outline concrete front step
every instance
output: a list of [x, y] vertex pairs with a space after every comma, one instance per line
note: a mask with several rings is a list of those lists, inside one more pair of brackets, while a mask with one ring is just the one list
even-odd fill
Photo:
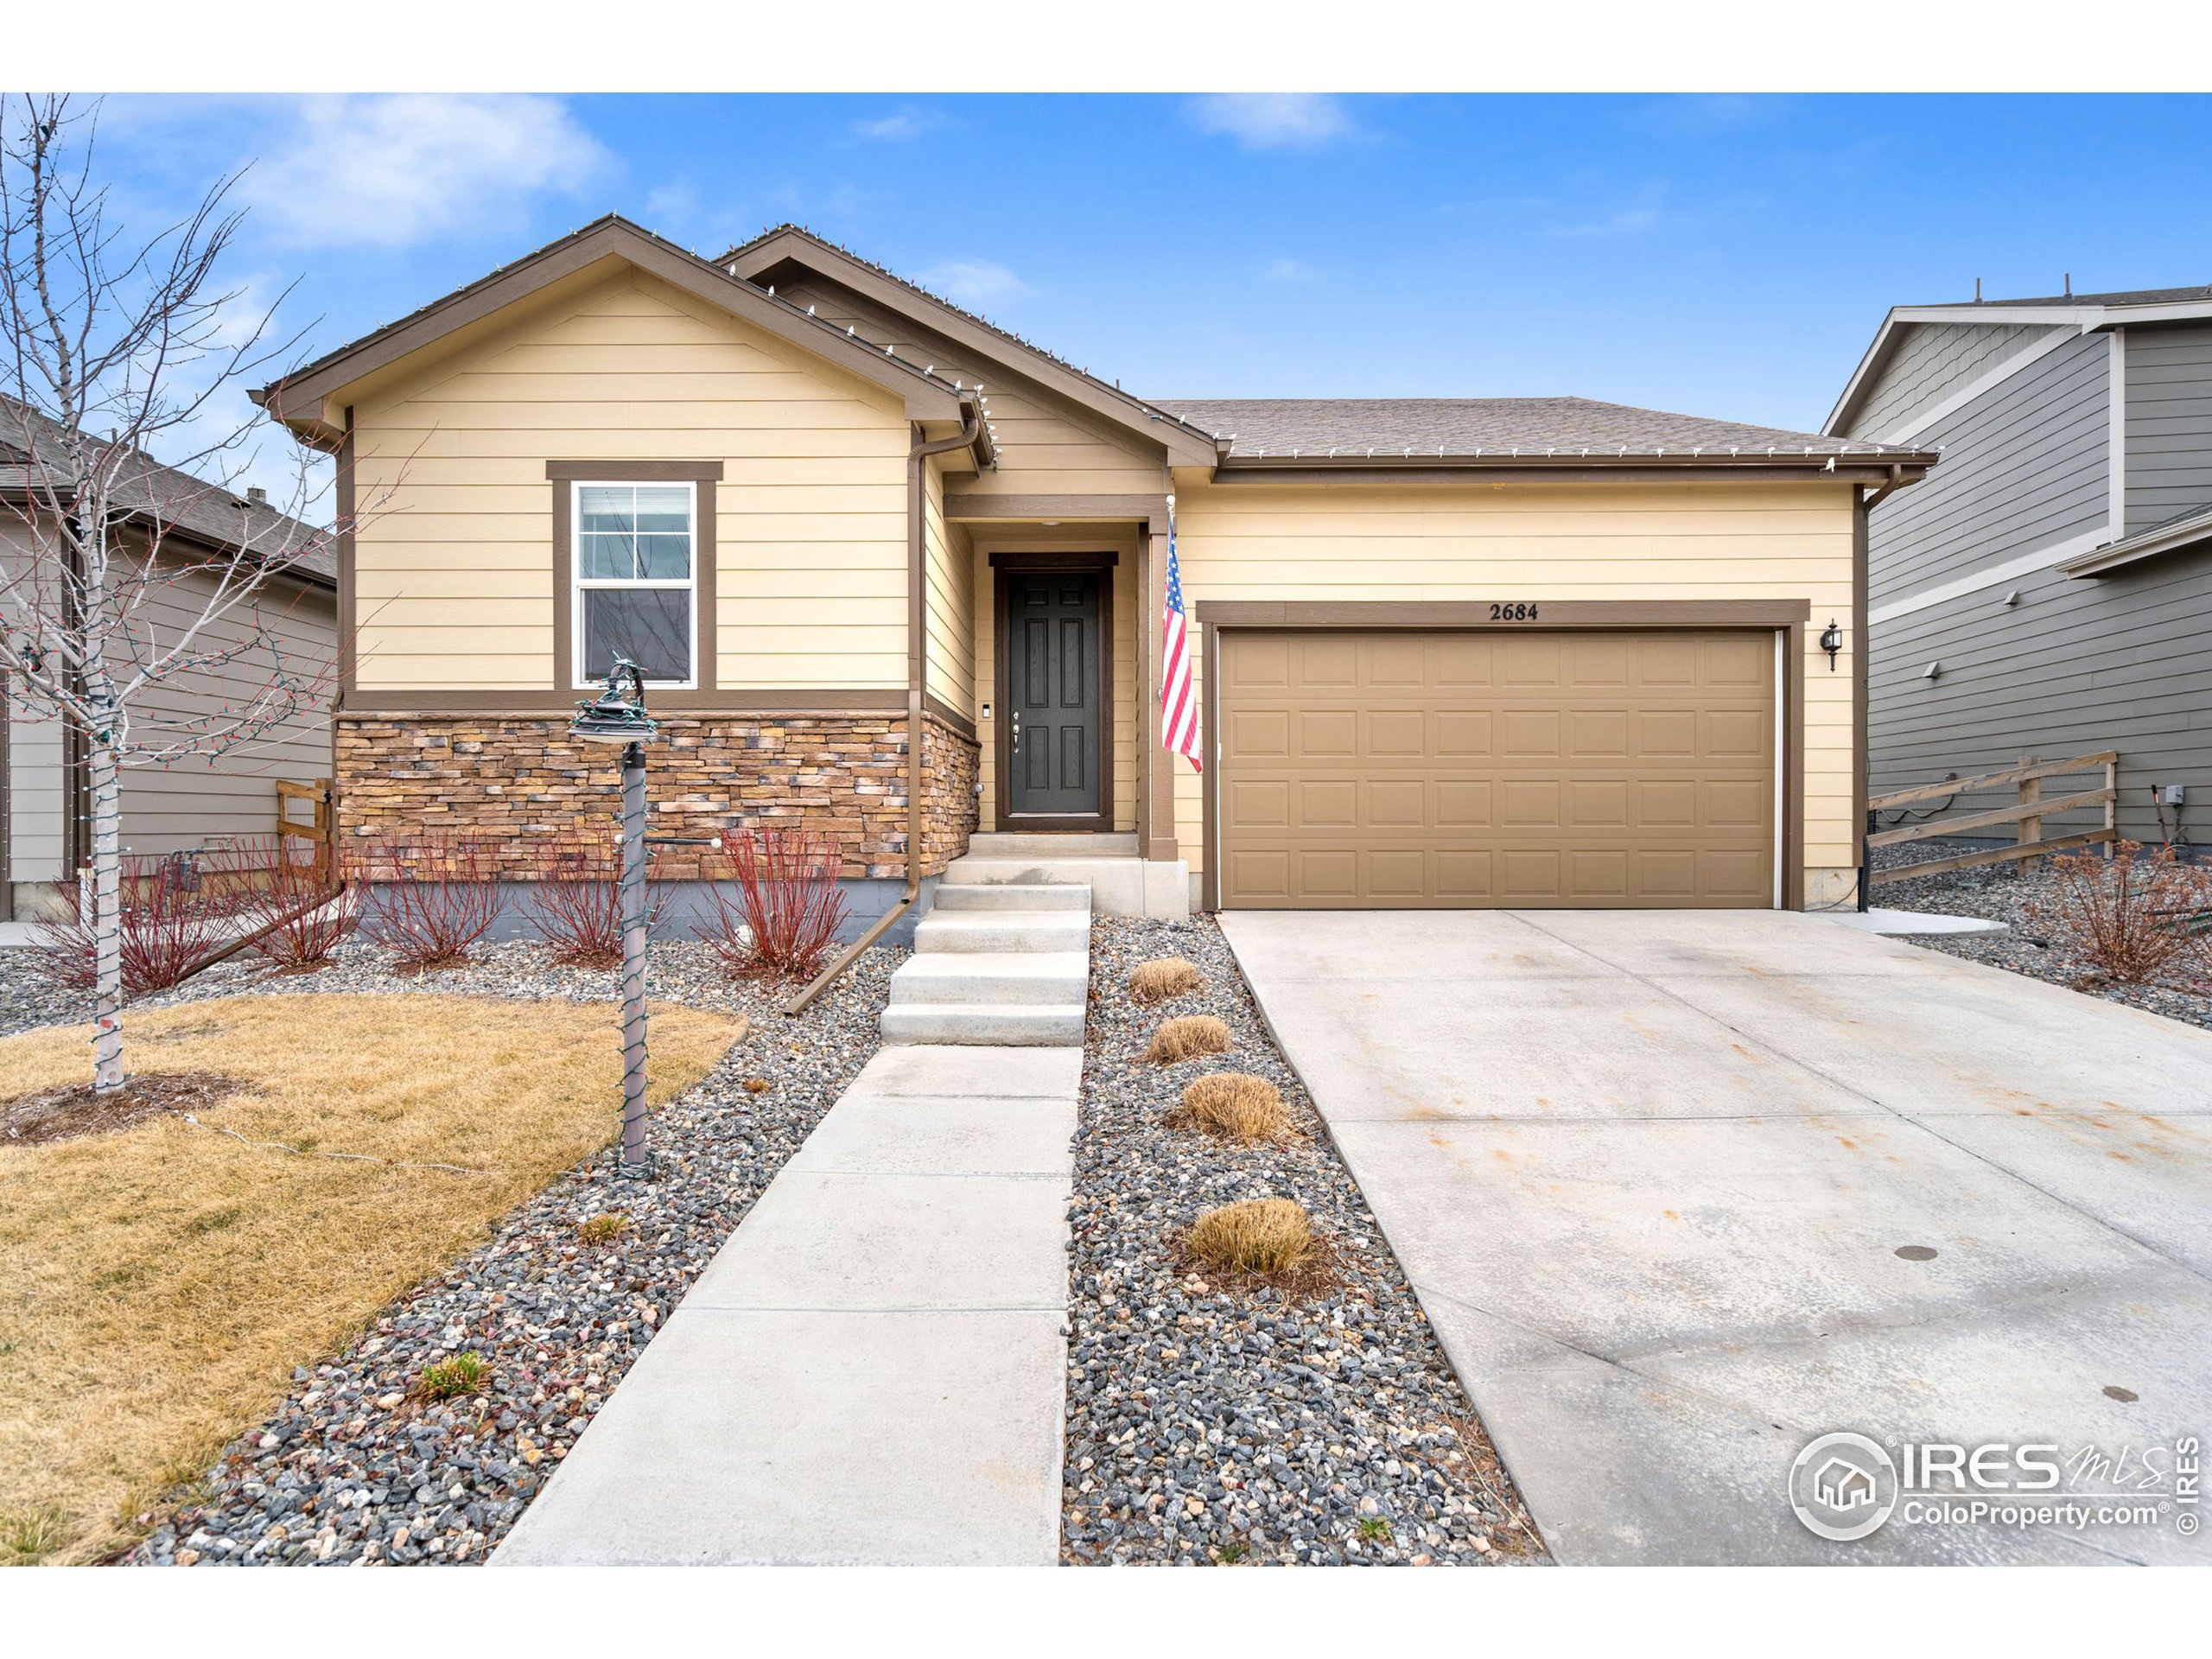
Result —
[[1052, 885], [1049, 884], [987, 885], [953, 882], [949, 876], [937, 888], [933, 906], [939, 911], [1071, 910], [1089, 912], [1091, 903], [1090, 889], [1080, 884]]
[[1087, 954], [1082, 951], [1023, 952], [946, 952], [912, 955], [893, 974], [889, 991], [890, 1004], [956, 1004], [1083, 1005], [1087, 996]]
[[977, 855], [1065, 858], [1096, 857], [1135, 857], [1138, 853], [1137, 837], [1134, 832], [1099, 833], [1073, 832], [978, 832], [971, 836], [968, 851]]
[[942, 906], [948, 893], [971, 887], [1083, 886], [1090, 890], [1092, 911], [1102, 916], [1185, 919], [1189, 914], [1188, 866], [1181, 861], [1148, 861], [1132, 856], [1078, 857], [1007, 857], [972, 852], [948, 864], [937, 890], [937, 902]]
[[885, 1008], [880, 1017], [881, 1034], [886, 1044], [979, 1046], [1080, 1046], [1084, 1038], [1085, 1007], [1080, 1002], [1067, 1006], [973, 1003], [954, 1004], [895, 1003]]
[[1052, 910], [944, 911], [935, 908], [917, 925], [915, 940], [916, 953], [958, 952], [1087, 952], [1090, 922], [1090, 910]]

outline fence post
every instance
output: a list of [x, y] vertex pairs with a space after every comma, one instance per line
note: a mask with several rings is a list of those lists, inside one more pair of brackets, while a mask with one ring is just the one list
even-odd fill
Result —
[[[2023, 846], [2043, 841], [2043, 818], [2039, 816], [2021, 817], [2016, 833], [2016, 844]], [[2022, 779], [2018, 785], [2018, 804], [2022, 810], [2036, 805], [2042, 799], [2043, 780], [2039, 778]], [[2041, 858], [2031, 855], [2020, 857], [2016, 863], [2016, 871], [2023, 875], [2033, 873], [2040, 865]], [[2038, 765], [2038, 757], [2033, 754], [2022, 755], [2020, 765], [2024, 768]]]

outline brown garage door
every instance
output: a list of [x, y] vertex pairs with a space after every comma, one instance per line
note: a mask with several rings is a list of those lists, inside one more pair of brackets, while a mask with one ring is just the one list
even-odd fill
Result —
[[1223, 904], [1254, 908], [1753, 906], [1773, 903], [1776, 726], [1774, 635], [1769, 632], [1227, 632], [1222, 638], [1220, 834]]

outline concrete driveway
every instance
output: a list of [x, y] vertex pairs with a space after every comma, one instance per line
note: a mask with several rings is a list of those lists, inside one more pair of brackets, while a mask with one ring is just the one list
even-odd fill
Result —
[[[1777, 912], [1225, 913], [1220, 921], [1270, 1023], [1363, 1186], [1481, 1415], [1559, 1558], [1572, 1563], [2206, 1561], [2212, 1551], [2175, 1503], [2177, 1440], [2212, 1435], [2212, 1033], [1808, 916]], [[1813, 1436], [1845, 1429], [1882, 1443], [2055, 1444], [2063, 1461], [2090, 1447], [2113, 1462], [2067, 1466], [2057, 1494], [2116, 1495], [2166, 1508], [2146, 1525], [1910, 1522], [1904, 1510], [1856, 1543], [1816, 1538], [1789, 1507], [1789, 1465]], [[1987, 1489], [1963, 1496], [2013, 1503], [2023, 1495]]]

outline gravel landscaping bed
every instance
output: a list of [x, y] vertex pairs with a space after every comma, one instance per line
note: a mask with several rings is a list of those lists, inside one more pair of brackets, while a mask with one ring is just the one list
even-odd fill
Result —
[[[1204, 919], [1184, 923], [1098, 919], [1092, 931], [1090, 999], [1075, 1177], [1063, 1559], [1071, 1563], [1492, 1563], [1545, 1559], [1542, 1548], [1392, 1255], [1305, 1092], [1268, 1036], [1219, 929]], [[1297, 1199], [1336, 1253], [1336, 1284], [1300, 1300], [1268, 1289], [1224, 1289], [1177, 1267], [1174, 1236], [1206, 1209], [1265, 1196]], [[1249, 1071], [1277, 1084], [1304, 1139], [1245, 1146], [1166, 1128], [1161, 1121], [1190, 1079], [1213, 1071]], [[1212, 1014], [1231, 1027], [1233, 1051], [1169, 1066], [1138, 1058], [1163, 1018]], [[1126, 992], [1128, 969], [1144, 959], [1178, 955], [1199, 967], [1206, 986], [1150, 1009], [1135, 1007]]]
[[59, 985], [39, 951], [10, 947], [0, 950], [0, 1037], [48, 1025], [86, 1022], [92, 1018], [90, 995]]
[[[2012, 931], [1992, 936], [1912, 936], [1907, 942], [1967, 960], [1993, 966], [2212, 1029], [2212, 987], [2191, 989], [2188, 982], [2134, 985], [2111, 981], [2065, 946], [2050, 923], [2034, 915], [2032, 907], [2055, 899], [2058, 886], [2046, 862], [2044, 868], [2024, 874], [2011, 863], [1986, 866], [1887, 882], [1873, 889], [1873, 903], [1879, 907], [1972, 917], [2005, 923]], [[1903, 868], [1955, 855], [1960, 849], [1925, 842], [1873, 850], [1876, 868]]]
[[[655, 945], [650, 988], [655, 998], [751, 1014], [753, 1027], [711, 1074], [653, 1116], [654, 1179], [622, 1179], [612, 1147], [576, 1166], [499, 1224], [492, 1239], [390, 1306], [346, 1352], [295, 1370], [289, 1396], [267, 1421], [234, 1442], [192, 1501], [174, 1513], [143, 1517], [151, 1532], [127, 1559], [135, 1564], [399, 1564], [482, 1561], [564, 1456], [658, 1327], [773, 1177], [874, 1051], [888, 977], [906, 952], [879, 946], [801, 1018], [774, 1013], [776, 993], [724, 981], [702, 945]], [[370, 947], [349, 947], [343, 965], [314, 975], [276, 980], [225, 967], [156, 1001], [194, 1001], [239, 992], [430, 990], [527, 999], [611, 1000], [617, 976], [553, 967], [533, 944], [488, 947], [476, 964], [443, 975], [392, 977]], [[419, 1397], [423, 1367], [473, 1351], [490, 1369], [477, 1391], [442, 1403]], [[628, 1220], [607, 1243], [581, 1238], [579, 1223], [610, 1213]]]

